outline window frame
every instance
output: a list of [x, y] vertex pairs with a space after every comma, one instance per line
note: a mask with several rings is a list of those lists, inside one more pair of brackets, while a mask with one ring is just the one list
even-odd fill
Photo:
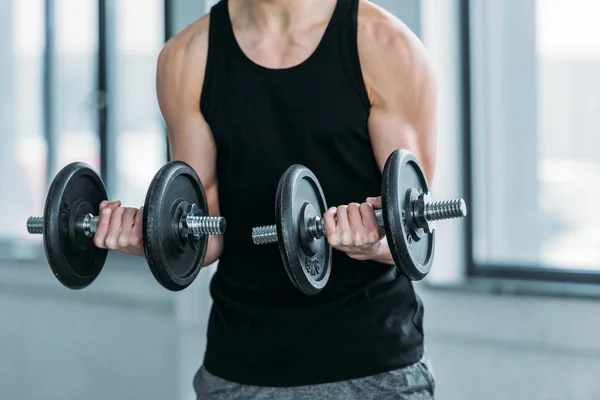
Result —
[[533, 266], [521, 264], [495, 264], [476, 261], [475, 253], [475, 226], [477, 213], [472, 211], [480, 207], [474, 194], [476, 187], [473, 176], [474, 159], [474, 147], [473, 143], [475, 135], [488, 135], [488, 132], [477, 132], [473, 121], [479, 111], [474, 108], [473, 99], [473, 91], [486, 89], [475, 88], [474, 80], [473, 65], [476, 61], [476, 51], [481, 49], [474, 49], [473, 37], [474, 33], [472, 14], [472, 7], [475, 0], [460, 0], [460, 36], [463, 42], [460, 58], [461, 62], [461, 77], [462, 85], [460, 98], [463, 104], [462, 115], [464, 131], [463, 138], [463, 151], [465, 156], [463, 163], [463, 178], [465, 193], [464, 197], [469, 207], [470, 215], [465, 224], [465, 234], [464, 247], [466, 266], [466, 278], [490, 278], [494, 280], [500, 280], [549, 283], [570, 285], [577, 284], [600, 284], [600, 269], [596, 272], [592, 270], [581, 270], [556, 266], [546, 266], [539, 264]]

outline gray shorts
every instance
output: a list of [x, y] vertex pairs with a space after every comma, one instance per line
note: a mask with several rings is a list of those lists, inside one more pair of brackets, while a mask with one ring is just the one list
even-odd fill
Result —
[[242, 385], [227, 381], [211, 374], [202, 366], [194, 378], [194, 386], [198, 400], [235, 400], [242, 399], [271, 400], [296, 400], [311, 399], [327, 400], [331, 399], [356, 400], [389, 400], [393, 399], [406, 400], [434, 400], [435, 383], [433, 372], [429, 358], [426, 355], [417, 363], [404, 368], [376, 375], [346, 381], [323, 384], [287, 388], [283, 387], [263, 387]]

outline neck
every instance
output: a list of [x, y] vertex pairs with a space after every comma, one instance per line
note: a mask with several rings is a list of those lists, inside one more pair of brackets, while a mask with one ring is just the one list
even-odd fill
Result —
[[230, 6], [240, 18], [243, 18], [247, 24], [259, 30], [278, 31], [287, 31], [297, 26], [315, 21], [327, 16], [330, 11], [330, 4], [336, 0], [230, 0]]

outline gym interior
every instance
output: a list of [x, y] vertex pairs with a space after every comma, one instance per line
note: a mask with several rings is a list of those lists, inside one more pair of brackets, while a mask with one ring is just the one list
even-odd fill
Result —
[[[466, 218], [445, 222], [437, 233], [434, 265], [426, 278], [414, 284], [425, 305], [425, 339], [436, 377], [436, 399], [445, 400], [600, 400], [600, 341], [595, 329], [600, 327], [600, 217], [594, 211], [600, 202], [600, 37], [597, 19], [600, 3], [591, 0], [378, 0], [374, 1], [404, 21], [425, 43], [439, 80], [438, 159], [433, 190], [436, 198], [464, 198], [470, 210]], [[126, 206], [141, 207], [153, 175], [168, 161], [169, 148], [155, 93], [156, 60], [164, 42], [212, 7], [211, 0], [0, 0], [0, 171], [2, 216], [0, 226], [0, 400], [194, 399], [192, 379], [202, 360], [210, 298], [208, 287], [216, 264], [202, 270], [192, 285], [180, 292], [170, 292], [158, 285], [143, 260], [110, 253], [99, 279], [83, 290], [68, 290], [56, 280], [48, 266], [41, 237], [27, 233], [26, 219], [42, 213], [50, 181], [62, 167], [75, 160], [87, 163], [101, 174], [111, 198], [120, 199]]]

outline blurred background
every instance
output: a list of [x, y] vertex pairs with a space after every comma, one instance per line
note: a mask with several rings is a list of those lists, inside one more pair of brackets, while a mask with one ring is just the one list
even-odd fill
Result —
[[[600, 199], [600, 2], [591, 0], [377, 0], [379, 4], [403, 20], [425, 42], [439, 78], [439, 162], [433, 189], [435, 197], [465, 197], [471, 213], [465, 221], [447, 222], [438, 233], [436, 261], [428, 279], [415, 285], [425, 304], [426, 342], [437, 376], [437, 398], [443, 400], [499, 399], [600, 400], [600, 289], [600, 215], [595, 212]], [[210, 299], [207, 287], [215, 265], [205, 269], [189, 290], [174, 294], [160, 288], [142, 261], [112, 254], [98, 280], [85, 291], [72, 292], [59, 285], [47, 266], [40, 237], [31, 237], [25, 230], [26, 217], [42, 213], [49, 181], [70, 161], [85, 161], [102, 174], [111, 199], [121, 199], [126, 206], [142, 206], [150, 179], [168, 159], [167, 139], [155, 96], [156, 59], [164, 42], [210, 9], [210, 0], [0, 0], [0, 187], [0, 370], [0, 400], [74, 399], [193, 399], [191, 380], [202, 360]]]

